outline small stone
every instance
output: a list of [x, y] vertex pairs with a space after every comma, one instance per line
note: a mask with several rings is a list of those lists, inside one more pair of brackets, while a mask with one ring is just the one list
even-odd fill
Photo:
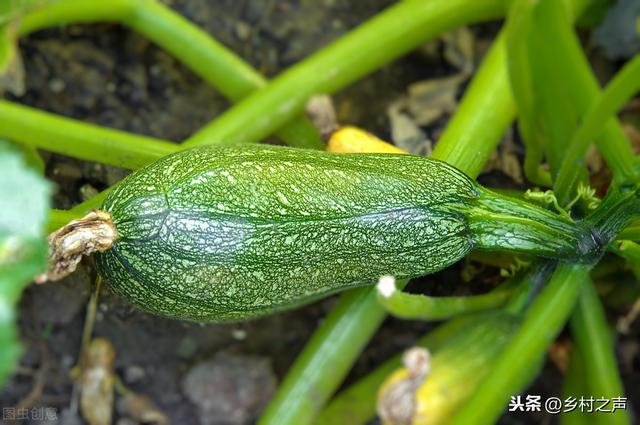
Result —
[[195, 355], [198, 349], [199, 345], [197, 340], [192, 337], [187, 335], [180, 341], [177, 347], [176, 351], [179, 357], [186, 359], [188, 359]]
[[232, 328], [231, 334], [234, 339], [237, 340], [242, 341], [240, 340], [245, 340], [247, 336], [247, 334], [246, 330], [239, 328], [234, 328], [233, 330]]
[[48, 85], [50, 90], [54, 93], [59, 93], [63, 92], [66, 86], [66, 84], [63, 79], [58, 78], [54, 78], [50, 80]]
[[126, 368], [124, 372], [124, 378], [126, 382], [131, 383], [135, 383], [141, 380], [145, 377], [146, 373], [144, 368], [138, 365], [131, 365]]
[[183, 394], [199, 408], [200, 424], [205, 425], [237, 425], [253, 423], [271, 398], [276, 388], [276, 379], [268, 358], [220, 352], [212, 359], [199, 364], [190, 369], [182, 381]]
[[251, 35], [252, 30], [250, 25], [243, 21], [237, 21], [234, 27], [235, 33], [238, 38], [239, 39], [244, 41], [248, 40]]
[[80, 192], [81, 198], [84, 202], [85, 201], [97, 195], [98, 194], [98, 190], [90, 184], [85, 184], [80, 187]]
[[80, 168], [73, 163], [67, 162], [62, 162], [55, 165], [53, 170], [53, 174], [56, 178], [70, 181], [74, 181], [80, 179], [82, 175]]

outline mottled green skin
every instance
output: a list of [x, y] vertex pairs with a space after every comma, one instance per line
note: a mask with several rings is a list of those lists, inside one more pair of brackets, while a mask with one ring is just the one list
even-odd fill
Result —
[[105, 200], [103, 209], [112, 214], [119, 238], [113, 247], [97, 257], [98, 270], [116, 292], [148, 311], [185, 319], [215, 321], [241, 320], [292, 307], [342, 289], [376, 282], [381, 275], [390, 274], [399, 278], [423, 275], [439, 270], [462, 258], [473, 246], [473, 236], [458, 209], [479, 194], [475, 183], [461, 172], [445, 163], [418, 156], [381, 154], [340, 154], [259, 146], [197, 148], [168, 156], [128, 176]]

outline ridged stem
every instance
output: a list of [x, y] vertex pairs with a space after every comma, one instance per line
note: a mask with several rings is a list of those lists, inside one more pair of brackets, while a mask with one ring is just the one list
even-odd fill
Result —
[[482, 188], [481, 193], [473, 206], [472, 211], [463, 212], [468, 218], [476, 239], [476, 248], [484, 250], [501, 250], [526, 253], [549, 258], [582, 261], [590, 261], [598, 255], [601, 247], [594, 244], [589, 230], [573, 222], [568, 218], [515, 198], [501, 196]]
[[458, 315], [498, 308], [506, 303], [513, 294], [520, 281], [512, 280], [485, 294], [479, 295], [434, 297], [418, 294], [410, 294], [397, 289], [386, 295], [378, 285], [378, 301], [385, 309], [392, 316], [404, 319], [430, 321], [447, 319]]
[[0, 136], [12, 140], [35, 146], [42, 149], [85, 160], [94, 161], [126, 168], [136, 169], [163, 156], [177, 151], [179, 146], [171, 142], [125, 132], [82, 122], [3, 100], [0, 100]]
[[[611, 335], [611, 331], [608, 326], [604, 310], [593, 284], [589, 278], [583, 286], [570, 322], [572, 334], [575, 340], [576, 345], [574, 349], [579, 350], [584, 359], [585, 364], [589, 366], [587, 373], [587, 379], [589, 390], [589, 395], [611, 399], [615, 397], [624, 397], [624, 392], [616, 362]], [[627, 410], [620, 409], [614, 412], [606, 413], [596, 413], [594, 418], [597, 423], [604, 425], [629, 425], [631, 421], [630, 415]]]
[[[565, 400], [571, 396], [577, 400], [581, 397], [590, 396], [587, 381], [587, 373], [580, 349], [573, 348], [570, 355], [569, 366], [566, 372], [562, 390], [562, 399]], [[563, 412], [560, 417], [560, 425], [586, 425], [590, 424], [590, 417], [576, 409], [570, 412]]]

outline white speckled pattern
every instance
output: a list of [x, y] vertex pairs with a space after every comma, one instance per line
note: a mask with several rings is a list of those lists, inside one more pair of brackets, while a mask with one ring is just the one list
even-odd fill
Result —
[[475, 183], [458, 170], [444, 163], [417, 156], [381, 154], [336, 154], [259, 146], [197, 148], [168, 156], [127, 177], [105, 200], [103, 209], [112, 213], [119, 239], [113, 248], [97, 257], [98, 269], [114, 290], [136, 304], [154, 313], [195, 320], [240, 320], [295, 306], [347, 287], [376, 282], [381, 275], [401, 277], [419, 276], [439, 270], [463, 257], [473, 246], [473, 239], [466, 222], [458, 211], [460, 204], [479, 195]]

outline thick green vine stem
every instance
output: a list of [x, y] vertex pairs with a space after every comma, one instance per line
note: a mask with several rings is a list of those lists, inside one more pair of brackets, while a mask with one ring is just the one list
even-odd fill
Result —
[[0, 136], [12, 140], [32, 145], [45, 150], [82, 159], [126, 168], [135, 169], [161, 157], [177, 151], [179, 146], [171, 142], [86, 123], [76, 120], [63, 117], [0, 99]]
[[381, 278], [377, 286], [379, 303], [392, 315], [399, 318], [417, 320], [442, 320], [462, 314], [466, 314], [500, 307], [511, 297], [520, 280], [513, 279], [484, 295], [434, 297], [417, 294], [409, 294], [397, 289], [394, 277], [386, 276]]
[[[586, 374], [586, 380], [588, 384], [589, 394], [610, 399], [624, 396], [624, 392], [616, 362], [611, 335], [611, 331], [608, 326], [604, 310], [594, 286], [589, 279], [582, 287], [578, 301], [570, 322], [573, 335], [577, 346], [573, 348], [579, 350], [585, 361], [590, 367]], [[606, 413], [600, 412], [596, 413], [594, 420], [603, 425], [630, 425], [630, 414], [625, 408], [611, 412]]]
[[573, 259], [573, 261], [593, 264], [600, 259], [605, 247], [631, 222], [640, 216], [640, 185], [614, 186], [595, 210], [583, 220], [576, 222], [564, 215], [559, 215], [533, 206], [516, 198], [508, 198], [482, 188], [480, 196], [470, 212], [465, 212], [470, 221], [470, 226], [476, 236], [477, 249], [499, 250], [505, 249], [515, 252], [531, 253], [549, 258]]
[[469, 214], [470, 226], [476, 236], [477, 248], [485, 250], [509, 250], [515, 252], [531, 253], [549, 258], [573, 258], [577, 261], [591, 262], [600, 255], [601, 246], [593, 242], [589, 229], [573, 222], [569, 218], [532, 205], [519, 199], [500, 196], [485, 189], [481, 189], [480, 197]]
[[[574, 397], [577, 401], [582, 397], [587, 397], [591, 396], [587, 382], [587, 372], [582, 355], [581, 350], [572, 348], [569, 361], [569, 366], [565, 374], [561, 396], [563, 400], [569, 397]], [[570, 412], [562, 412], [560, 419], [561, 425], [586, 425], [590, 424], [590, 415], [588, 416], [576, 409]]]

